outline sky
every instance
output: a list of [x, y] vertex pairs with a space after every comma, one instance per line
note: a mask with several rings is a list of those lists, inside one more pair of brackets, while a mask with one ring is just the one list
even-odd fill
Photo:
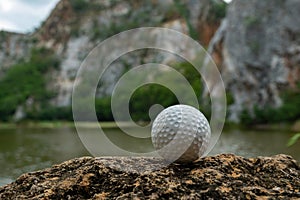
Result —
[[[12, 31], [13, 32], [27, 33], [32, 32], [35, 28], [39, 27], [42, 22], [46, 19], [59, 0], [0, 0], [0, 30]], [[223, 0], [229, 2], [232, 0]]]
[[9, 31], [26, 33], [31, 32], [41, 24], [48, 16], [59, 0], [0, 0], [0, 30], [4, 30]]

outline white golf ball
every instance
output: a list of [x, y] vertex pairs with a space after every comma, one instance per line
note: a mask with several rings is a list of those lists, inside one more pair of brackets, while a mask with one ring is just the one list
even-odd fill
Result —
[[191, 162], [196, 160], [202, 156], [208, 147], [209, 142], [211, 134], [210, 126], [207, 120], [203, 114], [198, 110], [192, 106], [184, 105], [177, 105], [166, 108], [158, 114], [156, 118], [153, 123], [151, 132], [152, 142], [154, 147], [161, 156], [165, 159], [172, 162]]

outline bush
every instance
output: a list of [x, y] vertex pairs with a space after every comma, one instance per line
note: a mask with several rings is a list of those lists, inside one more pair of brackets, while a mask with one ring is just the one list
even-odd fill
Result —
[[113, 117], [111, 109], [111, 98], [109, 97], [102, 97], [104, 98], [99, 98], [95, 100], [95, 106], [97, 118], [100, 121], [113, 121]]
[[191, 85], [195, 92], [198, 97], [200, 97], [202, 93], [203, 87], [202, 82], [202, 78], [200, 74], [196, 68], [191, 64], [188, 62], [183, 62], [179, 63], [175, 63], [177, 64], [173, 65], [174, 69], [175, 69], [181, 73], [188, 81]]
[[262, 107], [254, 106], [253, 111], [254, 115], [252, 116], [248, 113], [246, 116], [245, 113], [246, 111], [242, 112], [240, 118], [242, 123], [247, 124], [258, 124], [269, 123], [290, 122], [295, 121], [300, 118], [300, 90], [299, 92], [300, 86], [297, 90], [293, 90], [287, 91], [282, 94], [283, 104], [279, 108], [275, 108], [268, 106]]
[[49, 91], [46, 90], [46, 82], [44, 78], [44, 74], [51, 68], [58, 68], [59, 64], [59, 61], [54, 55], [51, 51], [44, 48], [34, 49], [32, 51], [30, 60], [10, 67], [4, 76], [0, 81], [0, 120], [8, 121], [16, 110], [17, 106], [23, 104], [29, 97], [33, 98], [35, 102], [46, 102], [53, 94]]
[[219, 2], [215, 1], [212, 1], [212, 6], [210, 10], [211, 16], [212, 16], [211, 20], [216, 21], [218, 21], [222, 19], [226, 16], [227, 7], [227, 3], [223, 2], [224, 1]]
[[27, 117], [25, 118], [32, 120], [53, 121], [60, 120], [65, 120], [72, 121], [73, 119], [72, 111], [71, 107], [60, 107], [46, 106], [46, 107], [42, 109], [29, 111], [27, 113]]
[[245, 109], [245, 110], [242, 111], [239, 117], [241, 121], [241, 123], [247, 125], [251, 125], [253, 122], [253, 118], [249, 112], [249, 111]]
[[85, 11], [85, 10], [89, 8], [89, 3], [85, 0], [71, 0], [70, 2], [72, 7], [74, 11], [79, 12]]
[[164, 107], [168, 107], [175, 104], [178, 104], [178, 101], [176, 97], [170, 90], [163, 86], [156, 84], [147, 84], [137, 89], [133, 94], [130, 100], [130, 104], [129, 106], [132, 119], [137, 122], [138, 121], [150, 121], [149, 112], [150, 107], [155, 104], [159, 104]]
[[[158, 84], [146, 84], [135, 91], [131, 97], [129, 104], [129, 108], [132, 119], [137, 122], [140, 121], [150, 121], [149, 110], [153, 104], [159, 104], [166, 107], [179, 103], [175, 95], [170, 90], [163, 86]], [[185, 62], [183, 63], [178, 63], [173, 66], [176, 70], [183, 74], [183, 75], [189, 82], [198, 98], [199, 105], [200, 103], [201, 105], [200, 98], [202, 91], [202, 86], [201, 77], [197, 70], [189, 63]], [[110, 104], [111, 100], [108, 96], [103, 98], [95, 100], [95, 106], [98, 120], [103, 121], [112, 121], [113, 117], [111, 111], [111, 106]], [[118, 98], [122, 98], [120, 95]]]

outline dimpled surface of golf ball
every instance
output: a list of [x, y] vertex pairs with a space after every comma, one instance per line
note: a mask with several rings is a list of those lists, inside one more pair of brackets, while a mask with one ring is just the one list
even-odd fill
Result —
[[171, 162], [191, 162], [196, 160], [202, 156], [205, 152], [208, 147], [209, 142], [211, 134], [210, 126], [207, 120], [203, 114], [198, 110], [192, 106], [184, 105], [177, 105], [166, 108], [158, 114], [152, 125], [151, 134], [152, 142], [154, 147], [161, 156], [165, 159]]

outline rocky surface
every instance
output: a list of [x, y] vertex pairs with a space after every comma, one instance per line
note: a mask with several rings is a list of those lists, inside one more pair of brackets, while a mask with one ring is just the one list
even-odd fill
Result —
[[244, 109], [252, 109], [255, 104], [261, 107], [268, 105], [276, 107], [281, 105], [282, 101], [279, 93], [287, 88], [295, 88], [300, 76], [300, 1], [294, 0], [277, 0], [270, 4], [265, 1], [255, 0], [251, 1], [235, 0], [228, 7], [226, 18], [212, 40], [209, 49], [220, 68], [227, 89], [233, 97], [234, 102], [229, 111], [231, 120], [238, 121], [240, 112]]
[[[14, 182], [0, 188], [0, 199], [300, 199], [300, 165], [288, 155], [278, 155], [271, 157], [245, 158], [229, 154], [222, 154], [220, 155], [203, 158], [194, 163], [182, 165], [176, 164], [172, 164], [164, 168], [163, 163], [159, 158], [127, 158], [117, 157], [97, 158], [85, 157], [71, 160], [47, 169], [22, 175]], [[152, 172], [151, 168], [160, 168]]]
[[0, 31], [0, 76], [11, 66], [15, 64], [21, 60], [29, 56], [30, 54], [31, 41], [29, 35], [14, 33], [10, 32]]

